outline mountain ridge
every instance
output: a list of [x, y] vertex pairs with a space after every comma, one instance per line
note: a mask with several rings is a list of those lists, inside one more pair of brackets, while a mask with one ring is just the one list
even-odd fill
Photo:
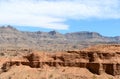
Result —
[[62, 34], [54, 30], [49, 32], [45, 32], [39, 31], [35, 32], [21, 31], [18, 30], [12, 26], [8, 25], [8, 26], [5, 27], [5, 26], [0, 27], [0, 47], [24, 47], [36, 49], [43, 50], [49, 50], [54, 51], [52, 50], [59, 51], [72, 50], [76, 49], [80, 49], [87, 46], [92, 45], [104, 43], [109, 43], [107, 44], [116, 43], [120, 43], [120, 36], [110, 37], [106, 36], [102, 36], [102, 35], [96, 32], [89, 32], [87, 31], [77, 32]]

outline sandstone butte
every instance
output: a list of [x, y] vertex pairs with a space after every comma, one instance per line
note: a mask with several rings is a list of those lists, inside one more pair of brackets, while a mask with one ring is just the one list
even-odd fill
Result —
[[114, 45], [98, 45], [89, 47], [79, 51], [70, 51], [54, 53], [48, 53], [34, 52], [27, 55], [22, 56], [22, 57], [7, 59], [1, 59], [1, 73], [9, 71], [9, 69], [13, 66], [19, 66], [23, 65], [24, 66], [28, 66], [32, 68], [44, 68], [44, 66], [55, 67], [57, 68], [62, 67], [73, 67], [84, 68], [88, 70], [92, 73], [94, 74], [101, 75], [102, 73], [106, 73], [110, 75], [115, 76], [120, 75], [120, 45], [116, 45], [118, 44]]

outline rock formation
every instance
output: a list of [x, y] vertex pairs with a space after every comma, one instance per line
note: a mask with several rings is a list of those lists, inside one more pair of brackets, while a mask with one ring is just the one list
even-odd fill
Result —
[[42, 68], [46, 65], [50, 67], [74, 67], [85, 68], [89, 70], [91, 72], [95, 74], [101, 75], [99, 74], [106, 73], [114, 76], [116, 75], [120, 75], [120, 45], [99, 45], [94, 47], [89, 47], [89, 48], [78, 51], [71, 51], [56, 53], [33, 53], [26, 55], [21, 58], [15, 59], [14, 58], [5, 62], [2, 67], [2, 71], [5, 72], [9, 70], [12, 66], [17, 65], [17, 66], [22, 65], [30, 66], [32, 68]]

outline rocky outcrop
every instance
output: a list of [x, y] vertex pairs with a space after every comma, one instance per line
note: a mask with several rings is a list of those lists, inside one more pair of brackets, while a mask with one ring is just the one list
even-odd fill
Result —
[[[116, 50], [118, 51], [114, 50], [120, 47], [120, 45], [107, 45], [102, 46], [102, 48], [104, 48], [104, 52], [103, 50], [99, 51], [93, 47], [79, 51], [70, 51], [58, 53], [51, 53], [53, 54], [47, 53], [32, 53], [22, 57], [22, 60], [18, 59], [20, 60], [11, 59], [13, 60], [7, 61], [7, 62], [3, 64], [2, 70], [5, 71], [9, 70], [13, 65], [18, 65], [16, 66], [22, 65], [31, 66], [29, 67], [36, 68], [41, 68], [45, 66], [46, 65], [48, 65], [50, 67], [73, 67], [86, 68], [90, 71], [95, 74], [96, 74], [100, 75], [98, 74], [106, 73], [112, 75], [120, 75], [120, 51]], [[97, 49], [101, 49], [101, 46], [101, 45], [99, 46], [95, 46], [99, 48]], [[105, 49], [108, 50], [109, 48], [109, 51], [105, 51]], [[93, 52], [91, 49], [93, 49], [94, 48]], [[110, 51], [111, 49], [111, 53]]]

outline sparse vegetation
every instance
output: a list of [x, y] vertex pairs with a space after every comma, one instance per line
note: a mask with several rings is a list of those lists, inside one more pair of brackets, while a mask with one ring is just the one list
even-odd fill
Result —
[[95, 75], [93, 75], [92, 79], [97, 79], [97, 76]]
[[53, 74], [52, 74], [47, 78], [52, 79], [53, 79]]
[[113, 77], [109, 77], [111, 78], [107, 78], [109, 79], [113, 79]]

